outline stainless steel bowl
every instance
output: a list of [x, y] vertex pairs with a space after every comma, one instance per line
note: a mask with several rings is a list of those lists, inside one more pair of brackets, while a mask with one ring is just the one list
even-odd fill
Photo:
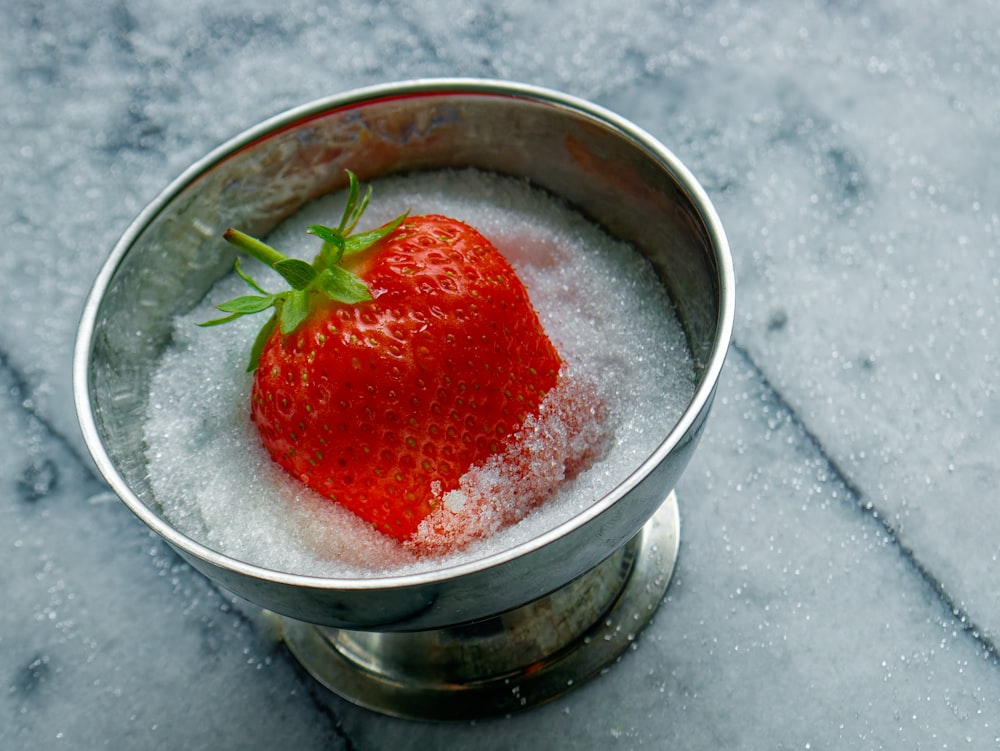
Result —
[[[347, 688], [328, 676], [330, 655], [381, 674], [386, 683], [405, 684], [409, 674], [454, 682], [450, 671], [463, 657], [411, 668], [412, 655], [396, 658], [385, 668], [386, 655], [426, 650], [426, 635], [470, 638], [503, 614], [532, 612], [532, 605], [597, 572], [612, 570], [610, 590], [581, 610], [583, 622], [555, 650], [561, 653], [612, 610], [637, 570], [643, 549], [660, 549], [652, 534], [676, 548], [676, 514], [671, 491], [694, 450], [710, 408], [731, 335], [734, 312], [734, 279], [727, 241], [717, 215], [699, 184], [670, 151], [631, 123], [597, 106], [553, 91], [503, 82], [450, 79], [413, 81], [368, 88], [314, 102], [272, 118], [234, 138], [189, 168], [141, 213], [113, 249], [86, 304], [77, 342], [74, 370], [77, 407], [84, 437], [102, 474], [130, 509], [199, 571], [239, 595], [285, 618], [290, 646], [324, 682], [366, 706], [405, 716], [438, 716], [422, 702]], [[365, 180], [398, 172], [470, 166], [523, 178], [565, 199], [617, 237], [632, 243], [652, 262], [682, 321], [696, 365], [698, 387], [678, 423], [663, 426], [663, 440], [652, 454], [584, 512], [532, 540], [474, 562], [412, 575], [344, 579], [276, 572], [228, 556], [182, 534], [163, 518], [147, 477], [142, 428], [150, 375], [168, 341], [172, 318], [197, 303], [216, 280], [231, 269], [232, 251], [218, 238], [230, 224], [262, 236], [308, 201], [343, 187], [345, 167]], [[466, 716], [510, 709], [483, 696], [460, 714]], [[654, 607], [669, 579], [672, 556], [651, 575], [659, 589], [652, 597]], [[329, 654], [309, 656], [303, 644], [318, 639]], [[458, 672], [460, 683], [484, 683], [487, 677]], [[507, 660], [492, 673], [510, 675], [518, 669]], [[577, 609], [578, 598], [565, 599], [560, 612]], [[531, 651], [513, 662], [545, 658]], [[418, 643], [398, 634], [421, 635]], [[312, 624], [306, 638], [301, 623]]]

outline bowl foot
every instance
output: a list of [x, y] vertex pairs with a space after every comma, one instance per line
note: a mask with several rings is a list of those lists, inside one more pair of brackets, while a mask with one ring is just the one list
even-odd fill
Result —
[[482, 621], [430, 631], [406, 632], [362, 632], [318, 626], [279, 616], [282, 637], [293, 654], [319, 683], [351, 702], [390, 716], [433, 721], [460, 721], [511, 713], [552, 700], [607, 669], [632, 643], [660, 603], [670, 581], [678, 551], [679, 521], [676, 497], [672, 492], [654, 515], [633, 538], [601, 564], [555, 592], [516, 609]]

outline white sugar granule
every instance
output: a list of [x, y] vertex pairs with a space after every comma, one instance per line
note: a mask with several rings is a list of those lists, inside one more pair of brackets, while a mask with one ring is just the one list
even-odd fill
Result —
[[[244, 372], [250, 346], [265, 317], [253, 315], [210, 330], [194, 325], [218, 316], [212, 305], [247, 291], [235, 275], [221, 280], [201, 306], [176, 321], [174, 339], [152, 378], [146, 433], [150, 480], [165, 517], [183, 533], [229, 556], [272, 569], [311, 575], [346, 577], [413, 573], [480, 558], [533, 538], [577, 514], [625, 479], [659, 444], [687, 406], [695, 388], [693, 367], [683, 333], [651, 268], [641, 256], [547, 194], [517, 180], [467, 170], [427, 173], [375, 181], [373, 199], [360, 228], [376, 226], [403, 212], [446, 214], [476, 227], [506, 255], [525, 284], [545, 328], [565, 362], [559, 382], [507, 452], [470, 471], [405, 546], [373, 530], [371, 525], [293, 480], [265, 454], [249, 416], [250, 376]], [[272, 233], [268, 240], [288, 255], [310, 260], [319, 243], [303, 231], [308, 224], [336, 224], [342, 212], [343, 194], [313, 202]], [[281, 288], [270, 272], [252, 261], [244, 266], [267, 289]], [[457, 543], [468, 544], [459, 552], [441, 553]]]

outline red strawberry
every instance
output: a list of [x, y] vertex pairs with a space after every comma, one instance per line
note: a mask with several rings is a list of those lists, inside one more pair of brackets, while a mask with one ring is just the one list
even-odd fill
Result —
[[359, 203], [356, 178], [349, 173], [351, 192], [340, 227], [309, 227], [325, 243], [313, 264], [287, 258], [263, 243], [230, 229], [226, 239], [278, 270], [294, 289], [274, 295], [266, 293], [237, 267], [237, 272], [262, 295], [242, 297], [218, 307], [231, 315], [206, 326], [273, 307], [277, 310], [257, 338], [251, 368], [256, 367], [251, 410], [263, 443], [275, 461], [309, 487], [341, 504], [391, 536], [405, 541], [467, 470], [503, 449], [555, 383], [562, 361], [541, 326], [523, 285], [503, 256], [477, 230], [445, 216], [402, 217], [375, 231], [350, 235], [368, 200], [371, 188]]

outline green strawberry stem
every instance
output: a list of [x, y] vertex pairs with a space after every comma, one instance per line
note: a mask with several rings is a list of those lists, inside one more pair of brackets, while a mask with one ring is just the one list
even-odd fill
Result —
[[284, 254], [260, 240], [233, 228], [228, 228], [223, 235], [223, 239], [233, 246], [268, 266], [272, 267], [276, 264], [287, 259]]
[[253, 346], [248, 371], [255, 370], [266, 342], [277, 326], [285, 336], [291, 333], [306, 320], [319, 302], [325, 300], [351, 305], [372, 300], [368, 286], [361, 278], [340, 265], [343, 258], [366, 250], [396, 229], [406, 217], [406, 213], [377, 229], [351, 235], [370, 199], [371, 187], [362, 198], [356, 176], [348, 169], [349, 195], [339, 226], [310, 225], [306, 231], [322, 241], [322, 247], [312, 264], [285, 255], [265, 242], [232, 228], [226, 230], [222, 237], [230, 244], [278, 272], [292, 288], [276, 293], [268, 293], [251, 277], [243, 271], [237, 257], [233, 269], [258, 295], [241, 296], [215, 306], [227, 316], [198, 324], [202, 326], [220, 325], [249, 314], [255, 314], [273, 308], [274, 312], [258, 335]]

